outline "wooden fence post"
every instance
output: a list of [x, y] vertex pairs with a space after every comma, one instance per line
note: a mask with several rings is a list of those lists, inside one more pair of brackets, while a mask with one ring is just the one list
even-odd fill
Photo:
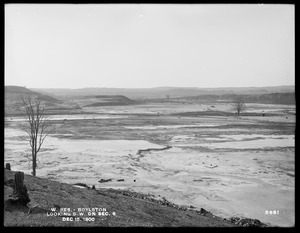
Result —
[[10, 163], [6, 163], [6, 167], [4, 167], [8, 170], [12, 170], [11, 169]]
[[15, 197], [16, 195], [17, 200], [16, 201], [21, 204], [26, 205], [30, 200], [27, 190], [26, 185], [24, 185], [24, 173], [22, 172], [17, 172], [15, 175], [15, 181], [13, 193]]

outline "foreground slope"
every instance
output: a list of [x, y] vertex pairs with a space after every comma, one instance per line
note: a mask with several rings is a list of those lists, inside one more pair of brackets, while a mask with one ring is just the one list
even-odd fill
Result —
[[[122, 195], [122, 192], [118, 192], [114, 190], [107, 190], [103, 189], [99, 190], [81, 188], [68, 184], [61, 183], [28, 175], [25, 175], [24, 183], [27, 187], [30, 199], [31, 213], [28, 207], [14, 206], [7, 201], [12, 193], [12, 182], [15, 172], [4, 169], [5, 183], [4, 189], [5, 199], [4, 226], [95, 226], [128, 227], [136, 226], [145, 227], [217, 227], [231, 227], [236, 225], [212, 215], [202, 215], [193, 211], [188, 211], [149, 201], [146, 197], [138, 198]], [[79, 221], [63, 221], [61, 216], [52, 216], [55, 215], [51, 208], [69, 208], [73, 211], [79, 208], [100, 208], [104, 211], [108, 212], [109, 216], [99, 216], [95, 217], [95, 221], [85, 221], [82, 216]]]

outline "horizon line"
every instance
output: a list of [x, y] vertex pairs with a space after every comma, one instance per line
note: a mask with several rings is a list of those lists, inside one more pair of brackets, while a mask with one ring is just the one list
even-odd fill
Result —
[[231, 88], [233, 89], [238, 88], [258, 88], [277, 87], [282, 87], [286, 86], [295, 87], [295, 84], [288, 84], [284, 85], [279, 85], [259, 86], [226, 86], [208, 87], [188, 86], [165, 86], [145, 87], [98, 87], [79, 87], [75, 88], [61, 87], [29, 87], [22, 85], [5, 85], [5, 87], [10, 86], [19, 87], [23, 87], [29, 89], [68, 89], [72, 90], [81, 89], [90, 89], [94, 88], [95, 89], [99, 88], [110, 89], [148, 89], [167, 88], [175, 88], [200, 89], [212, 89]]

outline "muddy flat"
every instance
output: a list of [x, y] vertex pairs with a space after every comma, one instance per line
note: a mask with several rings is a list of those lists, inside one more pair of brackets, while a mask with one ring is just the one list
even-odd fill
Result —
[[[162, 103], [140, 105], [99, 107], [85, 109], [94, 114], [51, 116], [55, 131], [46, 139], [38, 158], [37, 176], [70, 184], [83, 183], [97, 188], [130, 190], [137, 192], [148, 193], [159, 199], [163, 197], [172, 202], [180, 205], [206, 209], [223, 218], [235, 216], [258, 219], [263, 222], [278, 226], [293, 226], [295, 222], [294, 168], [295, 138], [295, 105], [275, 105], [253, 104], [248, 106], [247, 112], [238, 117], [230, 113], [229, 105], [212, 103], [206, 104]], [[17, 128], [21, 118], [11, 118], [5, 120], [5, 163], [10, 162], [13, 170], [31, 174], [29, 157], [30, 153], [29, 143], [24, 138], [25, 134]], [[99, 183], [101, 179], [110, 181]], [[268, 214], [273, 210], [277, 214]]]

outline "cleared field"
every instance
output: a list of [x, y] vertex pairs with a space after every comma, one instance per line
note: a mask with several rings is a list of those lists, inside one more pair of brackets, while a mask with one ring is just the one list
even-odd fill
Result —
[[[45, 141], [43, 148], [38, 156], [37, 176], [43, 177], [73, 184], [79, 182], [100, 187], [127, 189], [153, 194], [157, 198], [165, 197], [174, 203], [206, 209], [222, 217], [240, 216], [254, 218], [279, 226], [291, 226], [295, 225], [294, 162], [295, 105], [275, 105], [251, 104], [246, 112], [240, 117], [235, 116], [231, 110], [232, 106], [224, 103], [191, 104], [177, 103], [147, 103], [149, 104], [126, 106], [110, 106], [82, 109], [94, 114], [66, 115], [55, 115], [51, 117], [55, 130]], [[13, 170], [21, 170], [30, 175], [30, 161], [26, 158], [30, 153], [29, 143], [22, 138], [25, 134], [17, 128], [20, 118], [10, 117], [5, 120], [5, 163], [10, 162]], [[278, 215], [265, 215], [266, 209], [279, 211]], [[97, 182], [102, 179], [111, 179], [111, 182]]]

